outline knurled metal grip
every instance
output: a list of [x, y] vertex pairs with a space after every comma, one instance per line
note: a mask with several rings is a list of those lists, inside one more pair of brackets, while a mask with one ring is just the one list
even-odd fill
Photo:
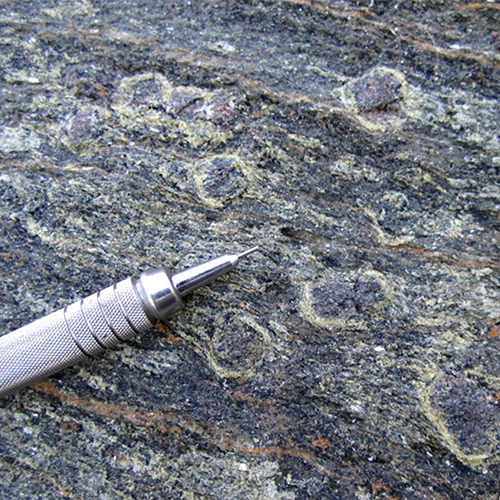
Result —
[[[170, 315], [182, 302], [164, 269], [145, 273], [136, 281], [129, 278], [34, 322], [0, 338], [0, 397], [8, 394], [84, 360], [150, 329], [156, 320]], [[159, 311], [158, 306], [164, 307]]]

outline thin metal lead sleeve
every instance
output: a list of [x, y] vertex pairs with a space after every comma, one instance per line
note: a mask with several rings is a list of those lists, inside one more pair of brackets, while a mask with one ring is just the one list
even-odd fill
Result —
[[253, 252], [256, 248], [238, 255], [226, 255], [178, 273], [171, 278], [163, 268], [145, 272], [136, 280], [129, 278], [8, 334], [0, 337], [0, 398], [21, 388], [116, 346], [122, 341], [127, 341], [150, 329], [156, 321], [166, 319], [183, 303], [182, 298], [233, 268], [239, 259]]

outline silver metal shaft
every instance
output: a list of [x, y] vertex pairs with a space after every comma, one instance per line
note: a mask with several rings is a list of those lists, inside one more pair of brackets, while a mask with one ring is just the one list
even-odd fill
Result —
[[171, 276], [163, 269], [159, 269], [145, 272], [136, 280], [129, 278], [8, 334], [0, 337], [0, 398], [21, 388], [99, 353], [150, 329], [157, 320], [165, 320], [182, 305], [184, 297], [229, 271], [244, 257], [256, 251], [256, 247], [237, 255], [224, 255]]
[[243, 258], [258, 250], [258, 247], [256, 246], [238, 255], [226, 255], [212, 260], [184, 271], [172, 276], [172, 283], [182, 298], [188, 295], [197, 289], [208, 284], [219, 276], [229, 271], [238, 263], [239, 259]]

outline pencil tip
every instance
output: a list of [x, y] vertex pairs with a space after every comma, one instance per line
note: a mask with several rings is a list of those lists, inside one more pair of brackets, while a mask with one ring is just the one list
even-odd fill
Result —
[[237, 258], [240, 259], [249, 255], [259, 250], [259, 246], [256, 246], [242, 253], [237, 255]]

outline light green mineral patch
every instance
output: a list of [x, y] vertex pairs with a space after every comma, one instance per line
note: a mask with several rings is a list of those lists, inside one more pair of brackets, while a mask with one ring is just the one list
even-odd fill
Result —
[[[279, 463], [269, 460], [262, 460], [256, 461], [234, 456], [220, 457], [214, 458], [203, 452], [186, 452], [178, 458], [170, 459], [164, 465], [176, 479], [186, 486], [181, 497], [185, 500], [197, 500], [201, 498], [212, 498], [215, 484], [226, 491], [225, 498], [232, 500], [242, 499], [255, 500], [292, 500], [297, 497], [293, 491], [280, 491], [278, 485], [282, 480]], [[199, 478], [200, 473], [205, 480], [200, 482]], [[220, 487], [222, 482], [225, 487]]]
[[39, 148], [41, 141], [37, 134], [33, 131], [24, 127], [7, 127], [0, 130], [0, 151], [4, 153], [16, 153], [26, 151], [28, 151]]

